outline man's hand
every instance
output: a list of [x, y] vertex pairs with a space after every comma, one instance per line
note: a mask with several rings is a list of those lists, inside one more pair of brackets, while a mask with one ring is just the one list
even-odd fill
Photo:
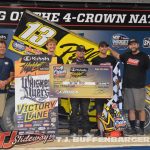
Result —
[[108, 48], [113, 56], [118, 59], [120, 59], [120, 54], [117, 52], [113, 50], [109, 47]]
[[119, 86], [120, 80], [116, 79], [115, 82], [115, 83], [119, 89]]
[[8, 83], [7, 84], [7, 80], [1, 81], [0, 79], [0, 89], [4, 89]]

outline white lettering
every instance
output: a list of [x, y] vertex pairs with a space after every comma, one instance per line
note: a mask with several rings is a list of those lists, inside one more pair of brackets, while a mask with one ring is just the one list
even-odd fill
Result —
[[127, 15], [125, 14], [118, 14], [117, 19], [115, 23], [124, 23], [125, 21], [125, 19]]
[[82, 14], [78, 14], [77, 18], [77, 22], [84, 22], [85, 18], [84, 20], [85, 16], [85, 14], [81, 13]]
[[142, 16], [138, 22], [139, 23], [147, 23], [146, 15], [142, 15]]
[[113, 23], [116, 17], [116, 14], [104, 14], [104, 23]]
[[138, 14], [134, 15], [136, 14], [130, 14], [130, 18], [129, 23], [137, 23], [140, 15]]
[[10, 20], [13, 21], [17, 21], [20, 17], [20, 13], [18, 12], [13, 11], [10, 16]]
[[6, 16], [6, 11], [0, 11], [0, 20], [5, 20]]

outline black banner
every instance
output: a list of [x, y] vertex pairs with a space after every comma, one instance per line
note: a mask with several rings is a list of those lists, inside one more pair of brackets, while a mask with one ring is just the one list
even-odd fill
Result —
[[111, 28], [136, 28], [134, 27], [141, 28], [150, 28], [150, 10], [145, 10], [139, 9], [135, 10], [131, 9], [118, 9], [90, 8], [52, 8], [48, 7], [24, 6], [0, 6], [0, 25], [3, 26], [7, 25], [8, 26], [16, 26], [18, 23], [24, 11], [27, 9], [40, 16], [43, 18], [55, 23], [60, 24], [60, 25], [69, 27], [74, 26], [74, 27], [78, 26], [82, 27]]

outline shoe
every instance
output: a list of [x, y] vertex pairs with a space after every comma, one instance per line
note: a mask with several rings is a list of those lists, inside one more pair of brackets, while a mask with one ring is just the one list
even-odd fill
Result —
[[85, 133], [84, 135], [83, 133], [83, 137], [93, 137], [93, 135], [89, 133]]
[[137, 133], [136, 129], [134, 128], [132, 128], [126, 132], [126, 135], [129, 136], [136, 135]]
[[98, 130], [94, 133], [94, 136], [98, 137], [101, 136], [101, 132], [102, 131]]
[[71, 133], [70, 136], [72, 138], [77, 137], [79, 135], [76, 133]]
[[136, 134], [141, 135], [145, 135], [144, 129], [139, 128], [138, 133]]

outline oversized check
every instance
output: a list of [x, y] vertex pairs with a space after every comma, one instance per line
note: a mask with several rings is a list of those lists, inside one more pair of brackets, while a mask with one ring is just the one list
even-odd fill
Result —
[[111, 66], [107, 66], [87, 65], [69, 65], [71, 64], [60, 65], [56, 64], [58, 65], [50, 65], [50, 96], [55, 97], [74, 98], [112, 98], [113, 94], [112, 71], [112, 67]]

